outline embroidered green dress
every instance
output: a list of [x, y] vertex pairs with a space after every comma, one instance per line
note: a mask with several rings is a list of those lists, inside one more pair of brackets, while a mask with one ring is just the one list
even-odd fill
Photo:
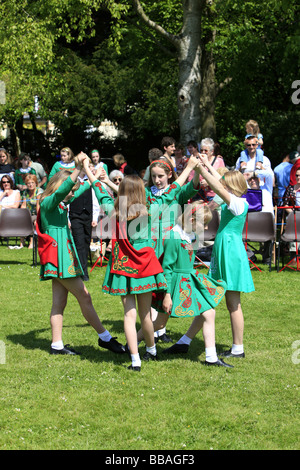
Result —
[[[186, 234], [180, 226], [176, 225], [170, 232], [169, 237], [164, 240], [164, 255], [162, 265], [167, 283], [167, 292], [170, 293], [172, 300], [172, 308], [170, 316], [180, 318], [199, 316], [202, 313], [217, 306], [224, 296], [226, 289], [226, 283], [222, 280], [215, 280], [206, 275], [195, 270], [193, 266], [197, 249], [193, 244], [190, 234]], [[162, 298], [159, 296], [153, 298], [153, 307], [159, 311], [166, 313], [162, 308]]]
[[151, 237], [153, 241], [153, 247], [158, 258], [163, 254], [163, 240], [166, 234], [177, 222], [178, 217], [184, 209], [184, 205], [187, 204], [190, 199], [196, 195], [199, 189], [195, 189], [192, 181], [180, 187], [176, 181], [170, 185], [161, 195], [159, 191], [154, 191], [155, 187], [145, 187], [147, 205], [148, 205], [151, 218], [150, 220], [151, 226]]
[[[41, 226], [42, 232], [51, 236], [57, 244], [58, 252], [58, 268], [49, 262], [41, 266], [40, 273], [40, 280], [45, 280], [53, 278], [71, 278], [84, 275], [79, 259], [73, 238], [68, 225], [68, 206], [62, 202], [72, 189], [74, 185], [74, 183], [69, 176], [63, 183], [53, 194], [47, 197], [41, 202], [40, 206]], [[90, 187], [88, 183], [83, 183], [76, 192], [74, 198], [71, 199], [70, 202], [81, 195], [84, 191]]]
[[[139, 294], [154, 291], [166, 291], [166, 283], [163, 273], [154, 274], [146, 277], [130, 277], [132, 267], [128, 267], [128, 258], [119, 255], [119, 244], [115, 241], [114, 248], [114, 258], [119, 271], [124, 271], [124, 275], [111, 272], [112, 262], [113, 257], [111, 253], [108, 263], [102, 288], [103, 292], [113, 295], [118, 295]], [[152, 241], [150, 235], [148, 218], [142, 218], [138, 224], [137, 218], [129, 222], [127, 230], [128, 240], [135, 250], [140, 250], [146, 247], [152, 247]], [[108, 194], [99, 181], [92, 183], [92, 186], [99, 203], [107, 215], [111, 215], [114, 208], [114, 200]]]

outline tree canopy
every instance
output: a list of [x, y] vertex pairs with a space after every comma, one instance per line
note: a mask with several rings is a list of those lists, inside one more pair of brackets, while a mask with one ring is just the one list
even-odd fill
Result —
[[[98, 126], [104, 118], [116, 123], [127, 139], [114, 144], [120, 149], [124, 147], [133, 158], [141, 152], [146, 156], [149, 146], [158, 146], [162, 135], [173, 135], [177, 140], [195, 136], [197, 140], [209, 136], [219, 141], [226, 161], [232, 165], [243, 144], [245, 122], [250, 118], [258, 121], [265, 138], [265, 151], [272, 161], [279, 162], [283, 156], [296, 148], [299, 138], [299, 108], [292, 100], [293, 84], [298, 78], [300, 41], [299, 12], [296, 0], [266, 0], [261, 9], [255, 1], [203, 0], [120, 1], [104, 0], [48, 0], [3, 0], [0, 5], [0, 78], [6, 85], [6, 104], [0, 104], [0, 117], [13, 129], [25, 111], [34, 117], [34, 96], [38, 95], [42, 117], [53, 121], [64, 144], [79, 146], [85, 137], [84, 130], [89, 126]], [[193, 68], [188, 51], [180, 50], [187, 45], [194, 50]], [[198, 86], [196, 94], [185, 86], [189, 81]]]

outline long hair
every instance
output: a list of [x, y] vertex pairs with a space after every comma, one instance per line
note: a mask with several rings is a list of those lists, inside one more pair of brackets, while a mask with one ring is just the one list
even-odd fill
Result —
[[138, 217], [143, 216], [147, 216], [148, 214], [146, 206], [146, 200], [145, 189], [143, 181], [138, 175], [126, 175], [119, 185], [118, 195], [115, 201], [114, 207], [117, 220], [123, 219], [132, 220]]
[[[47, 186], [45, 190], [42, 194], [40, 199], [40, 203], [47, 197], [53, 194], [61, 185], [72, 173], [69, 170], [63, 169], [53, 175], [49, 182], [48, 182]], [[75, 190], [79, 187], [79, 183], [75, 183], [73, 189]]]

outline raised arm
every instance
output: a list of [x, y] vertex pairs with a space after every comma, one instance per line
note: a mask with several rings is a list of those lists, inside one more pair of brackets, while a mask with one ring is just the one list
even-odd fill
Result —
[[208, 162], [204, 157], [203, 159], [201, 154], [199, 161], [198, 167], [200, 173], [207, 182], [210, 187], [215, 193], [219, 195], [224, 202], [229, 206], [231, 198], [229, 191], [220, 183], [221, 176]]

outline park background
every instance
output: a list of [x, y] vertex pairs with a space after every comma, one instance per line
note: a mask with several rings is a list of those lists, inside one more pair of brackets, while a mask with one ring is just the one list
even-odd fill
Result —
[[[68, 146], [77, 151], [98, 148], [103, 157], [108, 159], [119, 150], [138, 171], [146, 166], [149, 148], [160, 146], [162, 135], [170, 135], [185, 144], [188, 138], [212, 137], [219, 142], [226, 165], [233, 165], [243, 146], [246, 121], [256, 119], [264, 136], [265, 152], [274, 166], [299, 145], [299, 56], [300, 45], [299, 12], [296, 0], [267, 0], [261, 5], [254, 1], [164, 0], [158, 1], [68, 0], [3, 0], [0, 5], [0, 75], [1, 87], [0, 117], [3, 128], [9, 128], [9, 140], [0, 142], [16, 157], [20, 151], [30, 152], [52, 166], [61, 147]], [[256, 291], [242, 297], [245, 319], [245, 360], [236, 361], [234, 369], [205, 368], [202, 335], [194, 340], [187, 356], [164, 359], [162, 352], [166, 345], [158, 343], [159, 362], [144, 364], [141, 374], [129, 373], [127, 359], [99, 349], [94, 332], [82, 319], [74, 298], [70, 297], [65, 315], [64, 340], [82, 351], [81, 357], [54, 357], [49, 355], [50, 334], [49, 317], [51, 286], [39, 281], [39, 266], [33, 268], [31, 250], [9, 250], [4, 244], [0, 249], [1, 290], [0, 294], [1, 396], [0, 448], [8, 450], [61, 449], [168, 449], [184, 451], [195, 449], [219, 450], [278, 449], [299, 449], [299, 318], [298, 273], [287, 269], [279, 273], [260, 265], [262, 272], [253, 270]], [[122, 306], [119, 299], [100, 293], [105, 268], [94, 268], [88, 286], [97, 310], [105, 326], [124, 343]], [[230, 321], [223, 301], [217, 311], [216, 328], [217, 349], [221, 350], [230, 347]], [[104, 139], [97, 129], [106, 120], [114, 124], [119, 132], [115, 140]], [[175, 342], [186, 330], [190, 320], [169, 322], [169, 333]], [[40, 130], [51, 121], [55, 129], [45, 133]], [[186, 82], [190, 95], [179, 94]], [[183, 38], [191, 48], [184, 48]]]
[[[227, 165], [232, 167], [243, 148], [246, 122], [251, 118], [257, 121], [264, 136], [264, 149], [274, 168], [284, 156], [296, 149], [299, 142], [299, 117], [300, 85], [299, 68], [300, 34], [298, 1], [268, 0], [258, 7], [257, 2], [240, 0], [166, 0], [156, 1], [70, 0], [60, 1], [2, 0], [0, 7], [0, 80], [5, 90], [0, 101], [0, 120], [10, 137], [1, 143], [16, 157], [20, 151], [29, 152], [46, 163], [50, 170], [61, 148], [68, 145], [74, 152], [98, 148], [104, 159], [110, 159], [114, 153], [121, 152], [132, 166], [139, 170], [147, 166], [148, 149], [159, 146], [163, 135], [170, 135], [185, 145], [189, 139], [199, 140], [208, 136], [220, 143], [221, 152]], [[112, 139], [102, 132], [107, 123], [117, 130]]]

